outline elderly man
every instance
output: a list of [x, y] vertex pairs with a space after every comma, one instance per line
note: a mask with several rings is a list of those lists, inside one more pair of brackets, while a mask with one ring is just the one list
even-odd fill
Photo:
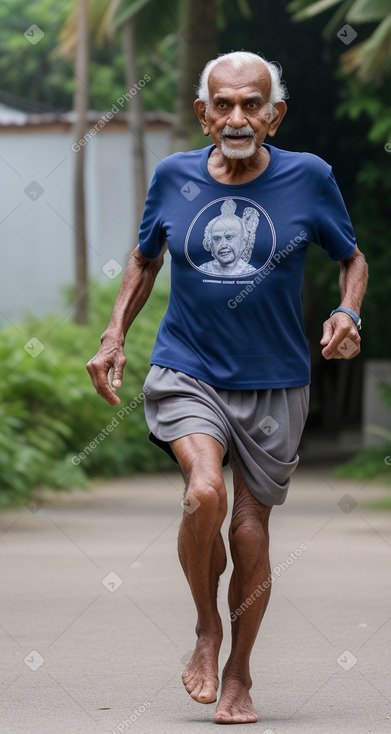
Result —
[[[251, 699], [250, 656], [269, 597], [268, 520], [273, 505], [284, 503], [291, 475], [298, 462], [297, 450], [307, 414], [310, 375], [308, 347], [304, 331], [301, 292], [307, 245], [317, 242], [340, 267], [340, 304], [324, 322], [321, 352], [326, 359], [352, 358], [360, 352], [359, 314], [367, 278], [366, 261], [357, 247], [352, 226], [330, 166], [314, 155], [284, 151], [265, 143], [266, 136], [274, 137], [287, 109], [279, 68], [249, 52], [234, 52], [209, 61], [201, 76], [195, 110], [205, 135], [212, 138], [213, 144], [201, 150], [170, 156], [158, 165], [149, 190], [138, 245], [131, 255], [109, 326], [102, 336], [102, 348], [87, 366], [98, 393], [113, 405], [120, 403], [115, 391], [121, 386], [125, 358], [123, 349], [126, 332], [147, 299], [162, 263], [166, 243], [171, 255], [171, 293], [168, 309], [159, 329], [146, 382], [146, 416], [152, 439], [173, 456], [180, 466], [185, 482], [184, 512], [179, 534], [179, 557], [197, 609], [196, 648], [182, 676], [187, 691], [199, 703], [215, 702], [219, 685], [218, 658], [223, 632], [217, 605], [218, 581], [226, 566], [226, 549], [220, 530], [227, 511], [227, 497], [222, 471], [224, 460], [231, 463], [235, 496], [228, 538], [234, 566], [228, 594], [232, 628], [232, 648], [222, 673], [220, 696], [215, 715], [216, 723], [252, 723], [258, 718]], [[253, 220], [254, 241], [243, 262], [251, 261], [252, 271], [234, 267], [218, 274], [203, 268], [202, 243], [209, 222], [233, 217], [233, 206], [221, 208], [230, 200], [244, 226], [251, 208], [258, 214]], [[231, 259], [234, 248], [225, 242], [220, 261]], [[227, 221], [223, 227], [212, 226], [211, 236], [223, 237]], [[111, 387], [107, 375], [112, 368], [113, 376]]]

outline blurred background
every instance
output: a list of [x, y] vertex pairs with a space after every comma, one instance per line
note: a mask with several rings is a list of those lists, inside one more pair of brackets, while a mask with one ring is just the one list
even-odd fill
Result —
[[163, 470], [169, 466], [165, 455], [148, 442], [141, 393], [158, 324], [166, 308], [169, 285], [169, 263], [159, 275], [153, 294], [129, 333], [126, 350], [128, 360], [119, 410], [97, 397], [84, 365], [99, 347], [99, 339], [108, 322], [129, 253], [135, 246], [147, 188], [156, 164], [171, 152], [207, 145], [193, 111], [194, 89], [204, 64], [219, 53], [245, 49], [280, 63], [289, 92], [288, 113], [273, 143], [281, 148], [318, 154], [332, 166], [370, 269], [370, 281], [362, 313], [362, 356], [351, 361], [325, 362], [319, 347], [323, 321], [339, 303], [338, 268], [316, 245], [310, 247], [303, 295], [313, 371], [311, 410], [303, 440], [302, 455], [341, 464], [340, 474], [362, 478], [388, 477], [390, 471], [391, 433], [390, 245], [391, 211], [391, 12], [388, 0], [293, 0], [165, 0], [13, 0], [12, 4], [0, 2], [1, 77], [0, 82], [0, 210], [2, 265], [0, 272], [0, 502], [3, 506], [39, 502], [39, 489], [88, 486], [90, 476], [124, 476], [133, 472]]

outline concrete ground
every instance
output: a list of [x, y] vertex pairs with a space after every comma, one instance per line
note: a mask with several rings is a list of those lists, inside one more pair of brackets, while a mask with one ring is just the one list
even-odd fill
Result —
[[[1, 596], [0, 629], [1, 732], [16, 734], [103, 734], [133, 732], [149, 734], [196, 733], [217, 730], [213, 720], [215, 705], [199, 705], [183, 689], [180, 675], [194, 644], [195, 611], [176, 553], [177, 532], [181, 516], [182, 481], [178, 472], [96, 483], [92, 492], [59, 493], [21, 511], [0, 513]], [[335, 480], [329, 468], [303, 463], [293, 479], [287, 502], [271, 514], [271, 555], [275, 578], [271, 600], [253, 654], [253, 699], [261, 718], [257, 724], [235, 726], [235, 731], [256, 731], [260, 734], [378, 734], [391, 731], [391, 591], [390, 587], [391, 541], [390, 513], [365, 509], [361, 503], [390, 491], [372, 484]], [[226, 598], [230, 564], [220, 585], [220, 604], [226, 635], [221, 654], [222, 664], [228, 653], [229, 625]], [[232, 502], [231, 478], [227, 473], [227, 487]]]

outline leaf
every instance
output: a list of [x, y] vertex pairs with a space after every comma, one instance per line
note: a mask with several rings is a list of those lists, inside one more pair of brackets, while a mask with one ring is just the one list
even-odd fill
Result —
[[341, 24], [345, 24], [346, 13], [348, 12], [354, 0], [345, 0], [337, 10], [329, 22], [325, 26], [323, 34], [325, 38], [331, 38], [341, 26]]
[[132, 18], [145, 7], [149, 4], [155, 0], [124, 0], [122, 4], [118, 9], [114, 16], [113, 21], [113, 27], [116, 28], [122, 25], [127, 21]]
[[346, 15], [346, 19], [350, 22], [365, 23], [381, 20], [390, 14], [390, 0], [355, 0], [351, 8]]
[[389, 14], [365, 42], [356, 46], [342, 56], [342, 63], [344, 72], [349, 73], [357, 69], [359, 78], [364, 82], [370, 81], [379, 83], [387, 67], [387, 61], [390, 65], [391, 45], [391, 14]]
[[287, 9], [294, 14], [294, 20], [299, 22], [315, 16], [324, 11], [340, 3], [343, 0], [319, 0], [316, 2], [312, 1], [306, 4], [308, 6], [303, 8], [303, 4], [302, 0], [292, 0], [294, 1], [288, 4]]

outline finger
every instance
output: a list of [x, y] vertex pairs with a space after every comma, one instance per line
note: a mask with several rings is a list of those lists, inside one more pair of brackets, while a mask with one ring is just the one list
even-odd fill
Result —
[[99, 381], [96, 389], [99, 395], [105, 399], [110, 405], [116, 405], [121, 403], [120, 399], [115, 393], [111, 386], [106, 374], [104, 377], [104, 381]]
[[336, 342], [331, 341], [331, 342], [326, 345], [322, 351], [322, 354], [324, 358], [329, 359], [333, 358], [333, 356], [336, 352]]
[[322, 353], [323, 357], [327, 360], [339, 359], [343, 359], [344, 358], [342, 354], [340, 352], [336, 351], [335, 351], [331, 353], [324, 354], [323, 350]]
[[123, 370], [118, 367], [114, 367], [112, 371], [112, 384], [114, 389], [118, 389], [122, 384], [123, 374]]
[[111, 367], [108, 372], [107, 377], [110, 388], [114, 393], [122, 384], [122, 369], [118, 368]]
[[323, 325], [323, 333], [322, 338], [320, 342], [321, 345], [327, 345], [330, 341], [332, 339], [333, 331], [331, 324], [329, 321], [325, 321]]
[[[359, 337], [352, 338], [348, 337], [344, 337], [337, 345], [336, 349], [332, 351], [326, 351], [326, 349], [322, 351], [323, 356], [327, 359], [343, 359], [347, 360], [351, 359], [355, 357], [359, 354], [361, 350]], [[329, 350], [330, 345], [326, 348]]]
[[[350, 327], [336, 327], [333, 332], [332, 337], [327, 344], [321, 353], [326, 357], [330, 357], [338, 350], [341, 343], [352, 334]], [[341, 353], [344, 358], [344, 348], [343, 346]]]
[[119, 405], [121, 402], [120, 398], [113, 392], [109, 386], [108, 385], [108, 389], [102, 388], [99, 390], [97, 390], [98, 394], [102, 397], [111, 405]]
[[116, 405], [121, 403], [120, 399], [115, 394], [111, 388], [108, 378], [108, 371], [107, 366], [97, 365], [93, 358], [87, 363], [86, 368], [89, 373], [97, 393], [107, 401], [111, 405]]
[[117, 389], [121, 387], [123, 379], [123, 375], [124, 367], [126, 363], [126, 358], [123, 356], [119, 356], [115, 361], [113, 365], [112, 374], [112, 384], [114, 389]]
[[114, 367], [110, 367], [107, 374], [107, 379], [111, 390], [115, 392], [116, 388], [117, 390], [117, 385], [114, 385]]
[[343, 359], [347, 360], [351, 359], [359, 354], [361, 350], [360, 343], [356, 339], [352, 339], [349, 337], [345, 337], [339, 344], [337, 347], [338, 352], [341, 354]]

